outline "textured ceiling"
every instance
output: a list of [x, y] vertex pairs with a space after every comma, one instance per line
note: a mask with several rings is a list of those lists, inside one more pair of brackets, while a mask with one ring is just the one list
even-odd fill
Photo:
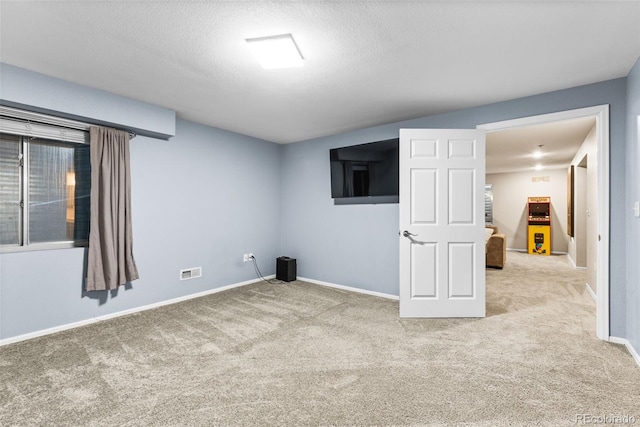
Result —
[[[640, 54], [640, 2], [636, 1], [479, 1], [475, 2], [387, 1], [146, 1], [1, 1], [0, 6], [0, 61], [172, 109], [182, 118], [280, 143], [288, 143], [408, 119], [626, 76]], [[284, 70], [262, 70], [248, 50], [244, 39], [292, 32], [305, 60], [304, 67]]]

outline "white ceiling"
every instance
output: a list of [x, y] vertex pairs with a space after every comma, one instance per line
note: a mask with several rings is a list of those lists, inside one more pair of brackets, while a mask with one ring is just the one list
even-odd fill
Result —
[[[640, 54], [640, 1], [511, 1], [180, 1], [1, 1], [0, 6], [0, 61], [175, 110], [181, 118], [279, 143], [288, 143], [560, 89], [626, 76]], [[284, 70], [262, 70], [250, 53], [244, 39], [292, 32], [305, 60], [304, 67]]]
[[[567, 168], [591, 130], [597, 124], [594, 116], [504, 130], [487, 133], [486, 140], [486, 174], [528, 171], [534, 171], [539, 163], [544, 169], [535, 173], [544, 174], [544, 170], [563, 168]], [[541, 158], [537, 159], [533, 157], [533, 153], [539, 149], [543, 154]]]

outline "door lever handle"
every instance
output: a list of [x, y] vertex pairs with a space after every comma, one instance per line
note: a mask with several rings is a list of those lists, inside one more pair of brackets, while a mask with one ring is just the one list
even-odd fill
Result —
[[406, 230], [402, 233], [403, 236], [408, 238], [412, 236], [419, 236], [416, 234], [411, 233]]

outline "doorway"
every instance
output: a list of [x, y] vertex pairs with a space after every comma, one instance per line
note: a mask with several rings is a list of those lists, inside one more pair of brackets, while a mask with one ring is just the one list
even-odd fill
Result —
[[530, 126], [586, 117], [595, 117], [596, 121], [595, 129], [597, 150], [597, 187], [596, 192], [597, 196], [597, 241], [595, 259], [595, 286], [597, 290], [596, 301], [596, 335], [603, 340], [609, 340], [609, 191], [609, 105], [603, 105], [566, 111], [478, 125], [477, 128], [484, 129], [487, 133]]

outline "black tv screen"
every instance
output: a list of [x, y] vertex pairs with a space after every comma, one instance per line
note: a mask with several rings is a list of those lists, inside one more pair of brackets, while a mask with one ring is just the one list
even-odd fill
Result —
[[399, 140], [397, 138], [347, 147], [331, 149], [330, 154], [331, 180], [331, 197], [337, 200], [351, 200], [355, 203], [397, 203], [399, 191]]
[[530, 216], [549, 216], [549, 203], [530, 203], [529, 206]]

